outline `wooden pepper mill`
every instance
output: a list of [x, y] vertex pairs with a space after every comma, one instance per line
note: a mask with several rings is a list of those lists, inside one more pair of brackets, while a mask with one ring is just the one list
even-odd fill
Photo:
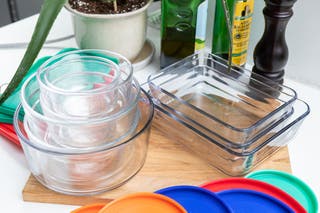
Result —
[[289, 20], [293, 14], [292, 8], [296, 0], [265, 0], [266, 5], [263, 11], [265, 19], [265, 28], [264, 33], [261, 39], [256, 46], [254, 52], [254, 66], [252, 71], [278, 83], [283, 83], [284, 69], [288, 59], [288, 49], [285, 38], [285, 33], [287, 24]]

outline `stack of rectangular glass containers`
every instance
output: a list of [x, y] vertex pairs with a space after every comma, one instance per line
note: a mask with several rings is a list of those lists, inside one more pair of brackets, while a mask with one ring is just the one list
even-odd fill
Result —
[[258, 164], [270, 156], [286, 144], [294, 136], [303, 120], [309, 113], [309, 106], [303, 101], [298, 99], [295, 90], [268, 80], [243, 68], [235, 67], [229, 70], [225, 61], [211, 54], [203, 53], [197, 53], [183, 60], [164, 69], [160, 73], [150, 76], [148, 80], [149, 88], [158, 112], [154, 122], [158, 127], [174, 140], [180, 142], [221, 171], [232, 176], [241, 176], [249, 172]]

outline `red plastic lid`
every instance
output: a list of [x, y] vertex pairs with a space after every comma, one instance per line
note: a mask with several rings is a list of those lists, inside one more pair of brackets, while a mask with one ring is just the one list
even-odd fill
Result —
[[293, 197], [288, 194], [280, 189], [270, 184], [264, 182], [246, 178], [229, 178], [225, 179], [221, 179], [207, 183], [201, 186], [202, 187], [211, 191], [216, 192], [232, 189], [247, 189], [261, 192], [269, 195], [281, 201], [286, 204], [293, 210], [296, 212], [303, 213], [307, 213], [307, 212], [300, 203], [296, 201]]
[[83, 206], [72, 211], [70, 212], [73, 213], [97, 213], [107, 204], [103, 203], [97, 203], [95, 204], [91, 204]]
[[21, 147], [19, 140], [15, 132], [14, 128], [12, 124], [0, 123], [0, 135], [1, 135], [5, 137], [10, 141], [14, 143], [16, 145], [20, 147]]

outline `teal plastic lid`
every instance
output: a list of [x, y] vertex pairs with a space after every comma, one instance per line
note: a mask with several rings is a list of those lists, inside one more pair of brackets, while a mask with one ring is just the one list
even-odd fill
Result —
[[7, 123], [12, 124], [12, 117], [5, 114], [1, 114], [0, 112], [0, 122], [3, 123]]
[[260, 170], [249, 174], [245, 177], [249, 178], [269, 183], [281, 189], [289, 194], [293, 197], [306, 209], [308, 213], [318, 213], [318, 202], [315, 194], [308, 185], [298, 178], [290, 174], [281, 171], [273, 170]]
[[[15, 111], [18, 106], [20, 102], [20, 90], [24, 82], [43, 65], [46, 61], [52, 57], [53, 56], [45, 56], [41, 58], [40, 58], [36, 61], [35, 62], [28, 71], [19, 85], [15, 90], [0, 106], [0, 122], [3, 123], [7, 123], [12, 124], [13, 122], [13, 118]], [[93, 52], [92, 54], [88, 53], [86, 54], [105, 57], [111, 60], [116, 63], [118, 63], [118, 59], [113, 57]], [[61, 50], [55, 55], [60, 55], [69, 52], [77, 50], [79, 50], [75, 48], [65, 48]], [[0, 85], [0, 97], [3, 90], [2, 85]]]
[[[4, 101], [0, 107], [0, 122], [3, 123], [7, 123], [11, 124], [13, 123], [13, 119], [14, 113], [20, 102], [20, 90], [22, 85], [29, 76], [36, 72], [39, 67], [48, 59], [51, 57], [47, 56], [37, 60], [32, 66], [22, 81], [12, 94], [8, 98], [8, 99]], [[1, 92], [0, 94], [1, 96]]]

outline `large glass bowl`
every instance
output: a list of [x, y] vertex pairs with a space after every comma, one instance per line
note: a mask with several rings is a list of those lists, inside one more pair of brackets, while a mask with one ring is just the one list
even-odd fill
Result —
[[88, 149], [65, 147], [61, 147], [49, 144], [45, 140], [41, 141], [27, 136], [25, 129], [25, 118], [21, 103], [15, 112], [14, 121], [14, 126], [24, 151], [30, 170], [37, 180], [47, 187], [55, 191], [67, 194], [78, 195], [86, 195], [100, 193], [117, 187], [124, 183], [136, 174], [144, 164], [147, 151], [151, 123], [153, 116], [153, 103], [147, 94], [142, 90], [137, 104], [138, 118], [138, 122], [136, 127], [130, 137], [122, 140], [115, 144], [105, 144]]

